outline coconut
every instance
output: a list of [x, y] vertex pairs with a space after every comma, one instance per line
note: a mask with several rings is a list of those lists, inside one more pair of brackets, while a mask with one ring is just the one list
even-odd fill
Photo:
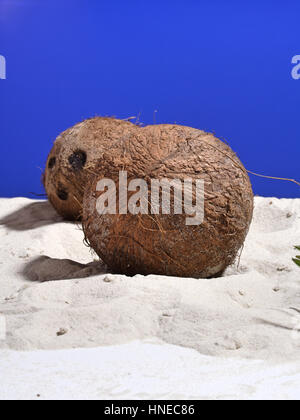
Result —
[[96, 117], [82, 122], [67, 130], [58, 136], [48, 157], [46, 168], [43, 178], [44, 186], [50, 202], [61, 216], [68, 220], [80, 220], [82, 213], [82, 205], [84, 190], [87, 181], [87, 177], [90, 177], [96, 164], [102, 156], [104, 151], [109, 148], [111, 144], [118, 140], [121, 141], [129, 135], [132, 130], [138, 129], [138, 127], [129, 122], [112, 118]]
[[[207, 278], [220, 275], [228, 266], [234, 262], [245, 240], [253, 216], [253, 193], [247, 172], [235, 153], [228, 146], [213, 135], [193, 128], [174, 125], [156, 125], [142, 128], [124, 141], [121, 149], [115, 144], [99, 163], [96, 170], [97, 175], [90, 179], [85, 192], [83, 204], [83, 228], [88, 242], [112, 272], [125, 274], [132, 276], [138, 274], [148, 275], [153, 274], [184, 277]], [[125, 213], [118, 205], [120, 196], [124, 197], [124, 185], [120, 184], [120, 170], [123, 175], [125, 169], [127, 173], [126, 187], [134, 179], [139, 178], [145, 181], [150, 193], [153, 180], [179, 180], [183, 186], [185, 180], [195, 183], [204, 181], [204, 219], [192, 224], [193, 219], [185, 214], [179, 214], [175, 204], [176, 188], [171, 189], [171, 197], [170, 214], [163, 214], [162, 208], [155, 210], [150, 195], [140, 199], [140, 214]], [[106, 210], [99, 211], [99, 201], [104, 193], [107, 198], [114, 194], [114, 188], [110, 192], [99, 187], [99, 182], [107, 178], [115, 182], [116, 188], [116, 214]], [[191, 184], [187, 184], [193, 192], [191, 204], [197, 203], [196, 188], [192, 189]], [[131, 201], [136, 191], [129, 191], [127, 203]], [[148, 205], [142, 205], [142, 200], [146, 200]]]

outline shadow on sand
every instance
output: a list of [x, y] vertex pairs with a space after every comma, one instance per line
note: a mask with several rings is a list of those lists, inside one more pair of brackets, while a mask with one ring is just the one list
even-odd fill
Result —
[[58, 280], [79, 279], [100, 275], [106, 273], [106, 266], [100, 261], [95, 261], [85, 265], [71, 260], [63, 259], [55, 259], [45, 256], [40, 256], [26, 265], [22, 272], [22, 274], [26, 280], [38, 282], [54, 281]]
[[16, 211], [8, 215], [2, 219], [0, 219], [0, 224], [5, 226], [12, 230], [18, 231], [22, 231], [34, 229], [47, 225], [62, 222], [63, 220], [56, 212], [48, 201], [37, 202], [31, 203]]

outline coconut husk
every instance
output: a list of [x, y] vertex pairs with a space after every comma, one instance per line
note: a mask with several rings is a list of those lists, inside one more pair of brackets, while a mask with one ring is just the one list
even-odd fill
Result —
[[119, 141], [121, 142], [129, 136], [132, 130], [136, 130], [139, 128], [130, 122], [112, 118], [100, 117], [96, 117], [82, 122], [67, 130], [58, 136], [50, 153], [47, 160], [46, 170], [43, 176], [43, 183], [50, 202], [61, 216], [68, 220], [80, 220], [82, 213], [82, 205], [84, 190], [88, 179], [93, 173], [95, 167], [101, 159], [105, 150], [109, 149], [112, 143]]
[[[109, 154], [105, 153], [96, 170], [97, 176], [90, 179], [85, 192], [83, 206], [83, 226], [86, 238], [90, 245], [113, 272], [132, 276], [136, 274], [153, 274], [184, 277], [206, 278], [218, 275], [234, 262], [245, 240], [253, 216], [253, 193], [247, 172], [234, 152], [228, 146], [213, 135], [192, 128], [175, 125], [159, 125], [142, 128], [124, 141], [121, 148], [115, 143], [111, 148]], [[174, 205], [170, 215], [153, 215], [111, 214], [99, 215], [96, 208], [96, 203], [102, 192], [96, 190], [98, 181], [105, 177], [114, 180], [118, 186], [118, 175], [121, 170], [128, 171], [128, 181], [135, 178], [141, 178], [147, 181], [149, 190], [151, 179], [181, 179], [188, 178], [205, 180], [205, 220], [200, 226], [186, 226], [186, 214], [180, 215], [174, 214]]]

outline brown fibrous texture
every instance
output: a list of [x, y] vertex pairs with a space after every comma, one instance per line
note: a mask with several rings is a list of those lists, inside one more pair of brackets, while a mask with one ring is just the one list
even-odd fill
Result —
[[57, 138], [51, 151], [48, 157], [45, 171], [43, 175], [43, 183], [50, 202], [60, 215], [68, 220], [75, 221], [80, 220], [82, 215], [82, 206], [84, 191], [87, 181], [94, 173], [95, 167], [101, 159], [105, 150], [109, 149], [111, 145], [117, 141], [121, 141], [127, 138], [131, 131], [140, 128], [129, 122], [107, 117], [96, 117], [84, 121], [65, 131]]
[[[207, 278], [220, 275], [228, 266], [234, 262], [245, 240], [253, 216], [253, 194], [251, 184], [246, 170], [232, 149], [213, 135], [193, 128], [174, 125], [155, 125], [141, 128], [128, 136], [121, 142], [115, 142], [98, 163], [95, 176], [91, 177], [85, 192], [83, 206], [83, 227], [87, 241], [106, 264], [111, 271], [132, 276], [138, 274], [148, 275], [153, 274], [184, 277]], [[174, 206], [171, 206], [171, 214], [136, 214], [99, 214], [97, 210], [97, 200], [104, 191], [97, 191], [97, 183], [105, 177], [114, 181], [117, 187], [117, 203], [118, 193], [119, 172], [125, 170], [128, 174], [128, 182], [139, 177], [147, 182], [150, 190], [151, 179], [167, 179], [171, 180], [191, 178], [195, 181], [202, 178], [205, 182], [205, 200], [204, 204], [205, 216], [202, 225], [186, 226], [186, 214], [174, 214]]]

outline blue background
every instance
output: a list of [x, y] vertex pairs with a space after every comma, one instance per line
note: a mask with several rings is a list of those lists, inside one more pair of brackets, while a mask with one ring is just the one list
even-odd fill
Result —
[[[62, 131], [83, 119], [96, 115], [113, 115], [124, 118], [141, 114], [141, 121], [147, 124], [153, 123], [155, 113], [158, 123], [179, 123], [215, 132], [219, 137], [227, 140], [249, 170], [269, 175], [299, 179], [299, 143], [300, 80], [292, 80], [292, 56], [300, 53], [299, 21], [300, 1], [203, 1], [195, 0], [168, 1], [25, 0], [0, 0], [0, 53], [7, 59], [7, 80], [0, 80], [0, 135], [1, 141], [0, 196], [30, 196], [30, 192], [42, 193], [40, 181], [41, 170], [55, 138]], [[284, 197], [300, 197], [300, 187], [291, 183], [261, 179], [251, 176], [255, 194]]]

